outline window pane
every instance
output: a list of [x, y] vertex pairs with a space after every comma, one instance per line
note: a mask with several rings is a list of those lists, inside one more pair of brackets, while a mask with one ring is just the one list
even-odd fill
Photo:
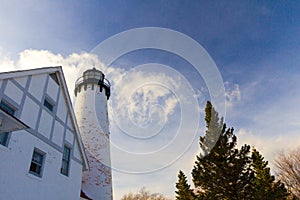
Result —
[[1, 101], [0, 105], [1, 109], [2, 109], [11, 115], [14, 115], [15, 111], [15, 109], [10, 106], [6, 103], [2, 101]]
[[42, 155], [37, 153], [38, 152], [34, 152], [32, 160], [33, 161], [39, 164], [42, 164]]
[[43, 161], [44, 155], [36, 151], [34, 151], [33, 154], [31, 163], [29, 171], [35, 175], [41, 176], [42, 168]]
[[36, 173], [40, 175], [41, 173], [41, 166], [37, 165], [36, 169]]
[[[15, 114], [15, 109], [11, 107], [11, 106], [6, 103], [2, 101], [0, 103], [0, 108], [8, 113], [8, 114], [13, 115]], [[7, 143], [9, 133], [8, 132], [6, 133], [0, 133], [0, 144], [4, 146], [6, 146], [8, 142]]]
[[7, 142], [8, 137], [8, 133], [0, 133], [0, 144], [5, 146]]
[[64, 146], [63, 154], [62, 158], [61, 173], [65, 175], [68, 175], [69, 167], [70, 153], [71, 149], [66, 146]]
[[36, 174], [40, 174], [40, 166], [37, 164], [32, 162], [30, 167], [30, 171], [36, 173]]
[[50, 110], [51, 111], [53, 111], [53, 106], [46, 98], [44, 101], [44, 106]]
[[62, 161], [62, 169], [66, 170], [67, 168], [67, 163], [64, 161]]

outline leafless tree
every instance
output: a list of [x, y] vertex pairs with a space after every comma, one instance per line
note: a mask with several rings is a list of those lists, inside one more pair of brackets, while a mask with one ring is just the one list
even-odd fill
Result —
[[151, 193], [144, 187], [143, 187], [135, 194], [131, 193], [131, 192], [125, 195], [120, 199], [123, 200], [170, 200], [163, 195], [158, 193]]
[[275, 170], [276, 174], [281, 181], [284, 182], [287, 187], [288, 191], [292, 194], [295, 199], [300, 199], [300, 146], [296, 149], [288, 152], [282, 152], [280, 153], [275, 161]]

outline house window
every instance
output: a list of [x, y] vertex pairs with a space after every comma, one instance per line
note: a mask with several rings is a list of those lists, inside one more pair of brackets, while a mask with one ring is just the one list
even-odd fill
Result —
[[54, 107], [53, 104], [51, 104], [49, 100], [45, 98], [44, 102], [44, 106], [50, 110], [52, 112]]
[[33, 153], [30, 167], [29, 172], [34, 175], [41, 177], [42, 175], [43, 164], [44, 160], [45, 154], [40, 151], [36, 149], [35, 149]]
[[7, 146], [8, 137], [9, 133], [7, 132], [3, 133], [0, 133], [0, 144], [4, 146]]
[[[0, 108], [6, 112], [7, 113], [11, 115], [14, 115], [15, 113], [15, 109], [5, 102], [3, 101], [1, 101], [0, 104]], [[8, 142], [8, 138], [9, 132], [4, 132], [6, 133], [0, 133], [0, 144], [4, 146], [7, 146]]]
[[5, 102], [3, 101], [1, 101], [0, 106], [0, 108], [6, 112], [11, 115], [14, 115], [15, 113], [15, 109]]
[[71, 149], [69, 147], [65, 146], [64, 147], [62, 161], [61, 169], [61, 173], [67, 176], [68, 176], [70, 163], [70, 155]]
[[59, 83], [58, 78], [56, 73], [52, 73], [48, 75], [59, 85]]

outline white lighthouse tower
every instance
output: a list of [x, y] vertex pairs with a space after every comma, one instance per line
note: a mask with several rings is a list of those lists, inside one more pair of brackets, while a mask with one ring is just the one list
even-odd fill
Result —
[[109, 125], [107, 107], [107, 101], [110, 96], [110, 84], [102, 72], [94, 68], [83, 72], [83, 76], [76, 80], [75, 93], [76, 98], [75, 105], [75, 109], [76, 117], [86, 152], [90, 171], [83, 172], [82, 185], [82, 196], [87, 199], [100, 200], [112, 200], [112, 184], [111, 167], [110, 152]]

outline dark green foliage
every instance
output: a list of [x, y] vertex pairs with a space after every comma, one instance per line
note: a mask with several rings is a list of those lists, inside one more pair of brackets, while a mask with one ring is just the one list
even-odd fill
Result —
[[205, 110], [206, 114], [206, 119], [207, 129], [205, 137], [200, 137], [200, 148], [204, 153], [197, 157], [192, 174], [194, 184], [196, 188], [199, 188], [199, 196], [203, 199], [212, 199], [216, 198], [221, 199], [251, 199], [251, 182], [253, 179], [254, 175], [251, 169], [250, 145], [244, 145], [240, 150], [236, 149], [237, 139], [233, 132], [233, 128], [227, 129], [222, 119], [220, 120], [217, 113], [212, 106], [210, 102], [208, 102]]
[[200, 147], [203, 152], [204, 153], [200, 156], [204, 156], [203, 157], [209, 154], [211, 149], [214, 147], [220, 135], [223, 128], [223, 119], [222, 117], [220, 121], [219, 118], [218, 114], [215, 110], [210, 102], [208, 101], [206, 105], [205, 111], [206, 115], [205, 117], [206, 125], [207, 130], [206, 131], [205, 137], [200, 137]]
[[255, 177], [253, 181], [253, 185], [255, 190], [254, 197], [254, 199], [274, 200], [279, 199], [277, 200], [285, 199], [288, 195], [287, 191], [283, 184], [279, 181], [277, 182], [275, 181], [275, 177], [271, 175], [269, 166], [267, 168], [268, 162], [269, 161], [264, 161], [264, 159], [262, 155], [255, 149], [253, 149], [252, 154], [252, 163], [253, 169], [255, 173]]
[[[233, 132], [233, 128], [227, 128], [222, 119], [219, 118], [218, 114], [210, 102], [207, 102], [205, 110], [206, 115], [205, 119], [207, 128], [205, 136], [200, 138], [200, 148], [202, 152], [196, 159], [192, 174], [193, 181], [195, 188], [193, 199], [209, 200], [213, 199], [230, 200], [252, 200], [286, 199], [287, 193], [283, 184], [275, 181], [275, 177], [270, 174], [270, 170], [267, 166], [267, 162], [263, 160], [263, 158], [255, 148], [252, 153], [249, 145], [245, 145], [238, 149], [237, 147], [237, 138]], [[189, 192], [184, 191], [191, 191], [190, 187], [186, 182], [186, 176], [180, 171], [178, 176], [179, 182], [175, 185], [178, 189], [176, 199], [190, 199]]]
[[190, 185], [187, 182], [187, 178], [184, 173], [180, 170], [178, 176], [178, 182], [176, 184], [177, 191], [175, 192], [176, 194], [176, 199], [179, 200], [191, 200], [195, 199], [195, 194], [194, 196], [193, 190], [190, 189]]

